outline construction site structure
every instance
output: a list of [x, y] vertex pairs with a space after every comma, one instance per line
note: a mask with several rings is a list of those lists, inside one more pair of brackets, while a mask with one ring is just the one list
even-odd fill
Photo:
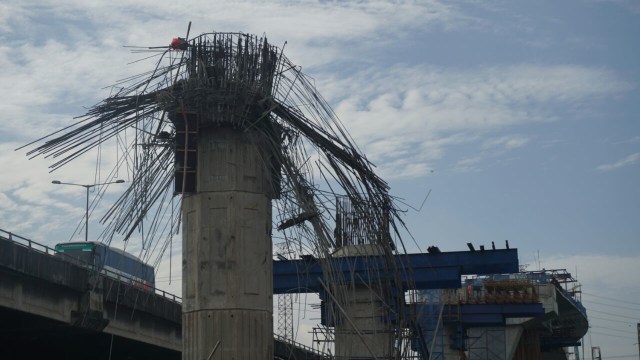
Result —
[[[512, 273], [518, 270], [517, 253], [512, 249], [498, 250], [441, 253], [435, 246], [428, 253], [408, 254], [402, 239], [405, 229], [401, 211], [389, 193], [389, 185], [375, 173], [373, 164], [360, 151], [335, 114], [305, 75], [265, 38], [247, 34], [211, 32], [189, 39], [176, 38], [165, 48], [149, 47], [143, 51], [157, 51], [160, 58], [152, 71], [123, 80], [114, 94], [88, 110], [77, 123], [34, 142], [48, 139], [27, 154], [55, 159], [50, 167], [55, 170], [111, 139], [116, 141], [118, 149], [126, 149], [111, 174], [112, 180], [122, 164], [133, 164], [130, 187], [105, 214], [101, 241], [109, 244], [117, 234], [126, 242], [140, 233], [146, 262], [157, 248], [155, 263], [159, 262], [181, 224], [183, 261], [183, 310], [182, 319], [183, 359], [273, 359], [273, 294], [318, 293], [324, 334], [337, 359], [499, 359], [538, 360], [546, 350], [574, 346], [586, 330], [586, 311], [562, 286], [572, 278], [568, 274], [543, 272], [489, 277], [492, 273]], [[272, 231], [299, 249], [299, 258], [273, 262]], [[458, 290], [427, 293], [421, 303], [416, 298], [424, 289], [459, 288], [461, 275], [477, 274]], [[136, 135], [127, 137], [127, 128]]]
[[421, 292], [417, 313], [417, 327], [422, 337], [416, 337], [413, 348], [419, 351], [423, 348], [429, 349], [430, 358], [443, 360], [464, 358], [470, 360], [528, 360], [567, 359], [588, 330], [586, 311], [580, 301], [579, 284], [565, 269], [471, 277], [465, 280], [459, 290], [433, 290]]

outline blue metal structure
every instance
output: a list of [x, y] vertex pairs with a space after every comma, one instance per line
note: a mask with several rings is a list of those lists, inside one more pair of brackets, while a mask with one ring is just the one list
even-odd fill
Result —
[[[390, 266], [382, 256], [358, 257], [342, 257], [321, 260], [331, 262], [332, 271], [341, 271], [346, 279], [355, 278], [365, 282], [374, 281], [376, 276], [386, 276], [384, 269], [396, 270], [399, 272], [403, 287], [402, 291], [418, 289], [433, 289], [456, 288], [460, 287], [462, 275], [480, 275], [518, 272], [519, 263], [516, 249], [503, 249], [499, 250], [446, 252], [400, 255], [394, 257], [395, 263]], [[295, 293], [319, 293], [324, 290], [321, 284], [323, 277], [322, 262], [309, 256], [299, 260], [282, 260], [273, 262], [273, 282], [274, 294]]]
[[411, 346], [412, 350], [422, 355], [422, 358], [428, 358], [432, 360], [445, 360], [443, 349], [445, 345], [444, 328], [440, 318], [441, 306], [443, 301], [442, 296], [443, 291], [439, 289], [434, 290], [423, 290], [418, 304], [413, 304], [407, 305], [407, 314], [413, 321], [409, 324], [414, 334], [411, 341]]
[[[321, 300], [321, 323], [326, 326], [335, 326], [342, 321], [340, 317], [331, 316], [333, 303], [328, 297], [323, 285], [323, 266], [330, 268], [333, 276], [337, 276], [341, 279], [366, 283], [376, 283], [392, 277], [399, 280], [390, 295], [393, 300], [389, 302], [391, 308], [385, 321], [392, 323], [397, 322], [397, 309], [404, 307], [414, 306], [417, 304], [406, 305], [402, 294], [408, 290], [418, 290], [460, 288], [462, 275], [481, 275], [518, 272], [519, 267], [517, 249], [447, 252], [401, 255], [395, 255], [390, 263], [387, 258], [380, 256], [363, 256], [338, 257], [320, 260], [309, 256], [299, 260], [282, 260], [273, 262], [273, 282], [274, 294], [295, 293], [319, 293]], [[418, 313], [427, 314], [427, 319], [409, 315], [409, 325], [416, 335], [413, 342], [414, 350], [425, 356], [430, 352], [426, 338], [439, 338], [437, 349], [442, 349], [444, 342], [444, 335], [442, 327], [438, 329], [435, 322], [439, 320], [435, 312], [439, 304], [423, 305], [418, 306], [429, 306], [429, 309], [407, 308], [414, 314]], [[434, 359], [444, 359], [440, 350]], [[494, 314], [481, 314], [486, 317]]]

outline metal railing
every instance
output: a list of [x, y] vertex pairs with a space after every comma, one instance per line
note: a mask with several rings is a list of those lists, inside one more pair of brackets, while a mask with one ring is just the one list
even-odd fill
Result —
[[55, 250], [46, 246], [26, 238], [13, 233], [0, 229], [0, 238], [11, 241], [17, 244], [30, 249], [37, 252], [46, 254], [51, 255], [55, 255]]
[[301, 349], [314, 354], [316, 359], [329, 359], [330, 355], [319, 350], [293, 340], [274, 333], [274, 339], [275, 339], [284, 343]]
[[[8, 240], [15, 244], [39, 253], [57, 257], [65, 261], [92, 271], [94, 270], [92, 265], [75, 257], [62, 253], [57, 252], [52, 248], [11, 232], [1, 229], [0, 230], [0, 239]], [[124, 284], [131, 285], [139, 281], [129, 276], [106, 269], [101, 269], [100, 273], [111, 279], [116, 280]], [[181, 304], [182, 298], [176, 295], [154, 287], [150, 289], [155, 294], [176, 303]]]

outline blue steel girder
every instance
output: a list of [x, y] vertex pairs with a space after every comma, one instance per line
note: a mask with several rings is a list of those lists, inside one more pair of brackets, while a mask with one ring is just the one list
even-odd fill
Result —
[[369, 283], [383, 279], [392, 279], [396, 273], [402, 284], [402, 291], [417, 289], [432, 289], [459, 288], [461, 284], [461, 275], [480, 275], [518, 272], [519, 266], [517, 255], [517, 249], [503, 249], [499, 250], [446, 252], [418, 254], [395, 255], [392, 262], [381, 256], [355, 257], [336, 257], [323, 261], [309, 257], [299, 260], [285, 260], [273, 262], [273, 294], [294, 293], [322, 293], [323, 265], [331, 271], [333, 278], [338, 277], [347, 282], [352, 281]]

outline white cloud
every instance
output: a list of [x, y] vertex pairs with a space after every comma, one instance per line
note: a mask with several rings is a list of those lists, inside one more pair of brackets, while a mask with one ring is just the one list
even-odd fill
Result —
[[109, 93], [103, 88], [119, 79], [149, 70], [154, 64], [152, 60], [128, 66], [124, 65], [149, 54], [131, 54], [122, 45], [148, 46], [168, 44], [171, 38], [186, 33], [187, 19], [194, 21], [191, 36], [208, 31], [241, 31], [267, 35], [274, 45], [288, 41], [287, 55], [306, 68], [333, 62], [341, 56], [343, 62], [358, 55], [358, 48], [393, 40], [416, 28], [424, 30], [432, 26], [462, 22], [465, 18], [454, 7], [432, 0], [422, 2], [377, 0], [328, 3], [313, 1], [243, 1], [231, 3], [220, 1], [191, 1], [178, 4], [174, 2], [138, 1], [59, 1], [50, 6], [36, 0], [4, 3], [0, 8], [0, 28], [9, 29], [0, 48], [1, 83], [12, 85], [1, 87], [0, 96], [5, 100], [0, 105], [5, 133], [21, 135], [25, 126], [33, 129], [28, 138], [46, 134], [71, 122], [70, 117], [83, 114], [85, 106], [90, 106]]
[[[609, 71], [581, 66], [545, 66], [524, 64], [501, 67], [484, 67], [469, 69], [450, 69], [427, 66], [394, 66], [386, 69], [371, 67], [339, 79], [328, 74], [319, 87], [336, 106], [336, 111], [356, 140], [373, 161], [385, 172], [391, 163], [391, 174], [398, 173], [394, 165], [399, 159], [409, 164], [429, 164], [429, 160], [440, 159], [451, 143], [440, 142], [439, 146], [424, 148], [422, 144], [433, 143], [433, 139], [456, 138], [455, 144], [469, 143], [498, 131], [528, 123], [559, 120], [558, 113], [576, 111], [589, 106], [589, 102], [630, 90], [632, 86]], [[520, 134], [485, 140], [481, 148], [487, 149], [499, 146], [506, 151], [525, 146], [530, 140]], [[426, 174], [413, 171], [415, 177]], [[423, 172], [431, 166], [421, 166]], [[434, 154], [424, 153], [432, 150]]]
[[463, 173], [468, 172], [474, 172], [479, 171], [478, 164], [481, 162], [482, 158], [478, 156], [475, 157], [467, 158], [460, 160], [453, 165], [453, 172], [459, 172]]
[[616, 162], [612, 163], [599, 165], [595, 170], [604, 171], [611, 171], [636, 164], [640, 159], [640, 153], [634, 153]]
[[437, 26], [441, 28], [454, 29], [469, 21], [456, 7], [437, 0], [413, 1], [399, 1], [381, 0], [326, 2], [308, 0], [290, 1], [286, 0], [266, 1], [185, 1], [180, 3], [165, 1], [93, 1], [89, 3], [75, 0], [59, 1], [51, 6], [44, 6], [37, 0], [15, 4], [7, 10], [37, 7], [38, 13], [47, 15], [36, 28], [32, 22], [41, 19], [27, 18], [12, 21], [11, 26], [28, 38], [42, 38], [36, 32], [43, 29], [58, 31], [48, 36], [66, 36], [69, 29], [83, 29], [91, 39], [89, 43], [146, 46], [168, 44], [172, 37], [185, 34], [188, 20], [193, 22], [192, 35], [210, 31], [240, 31], [258, 34], [265, 33], [274, 44], [289, 42], [289, 56], [306, 67], [329, 63], [338, 56], [339, 46], [346, 50], [369, 45], [374, 42], [379, 44], [417, 29], [424, 30]]
[[482, 146], [483, 149], [502, 148], [500, 149], [510, 150], [522, 147], [526, 145], [530, 140], [522, 135], [509, 135], [511, 136], [506, 136], [495, 138], [485, 140]]

